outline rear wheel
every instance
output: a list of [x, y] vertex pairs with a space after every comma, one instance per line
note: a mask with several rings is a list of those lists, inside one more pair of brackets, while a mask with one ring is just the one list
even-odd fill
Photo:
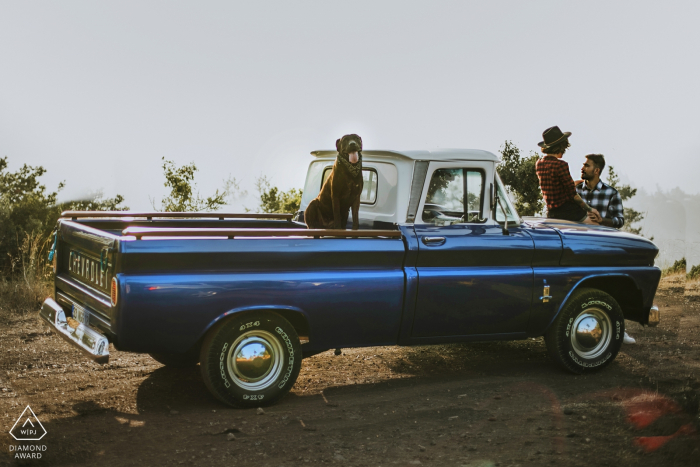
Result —
[[287, 320], [273, 312], [254, 312], [232, 317], [219, 324], [209, 332], [202, 346], [200, 355], [201, 371], [204, 381], [210, 392], [223, 402], [236, 407], [255, 407], [272, 404], [285, 395], [294, 384], [299, 373], [302, 359], [301, 345], [295, 330]]
[[578, 374], [599, 369], [613, 361], [620, 349], [624, 336], [624, 317], [618, 303], [609, 294], [595, 289], [583, 288], [574, 292], [555, 321], [545, 335], [545, 339], [550, 356], [558, 363], [571, 372]]

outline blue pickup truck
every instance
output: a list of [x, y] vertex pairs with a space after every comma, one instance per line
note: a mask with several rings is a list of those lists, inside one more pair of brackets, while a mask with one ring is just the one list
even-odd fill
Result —
[[223, 402], [240, 408], [270, 404], [282, 397], [295, 383], [303, 358], [333, 348], [393, 345], [420, 345], [483, 340], [515, 340], [544, 335], [551, 357], [568, 371], [582, 373], [602, 368], [615, 358], [623, 340], [625, 319], [653, 326], [661, 319], [653, 301], [661, 272], [653, 263], [659, 249], [647, 239], [609, 228], [518, 216], [496, 172], [497, 156], [478, 150], [443, 150], [435, 151], [363, 151], [363, 187], [358, 230], [311, 230], [303, 224], [303, 209], [319, 191], [337, 155], [334, 151], [313, 151], [299, 214], [147, 213], [125, 212], [65, 212], [58, 222], [54, 252], [55, 293], [43, 303], [40, 315], [58, 334], [95, 361], [108, 362], [110, 342], [118, 350], [146, 353], [166, 365], [200, 365], [202, 377], [210, 391]]

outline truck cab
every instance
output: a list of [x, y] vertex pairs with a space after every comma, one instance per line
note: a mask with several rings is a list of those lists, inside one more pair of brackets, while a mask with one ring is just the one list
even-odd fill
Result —
[[[521, 221], [512, 205], [496, 172], [497, 156], [487, 151], [475, 150], [444, 149], [435, 151], [363, 151], [364, 188], [360, 208], [360, 228], [391, 228], [401, 224], [412, 224], [418, 241], [416, 275], [420, 278], [411, 337], [437, 341], [448, 336], [499, 335], [504, 338], [526, 333], [531, 308], [533, 272], [531, 265], [534, 249], [533, 238], [520, 228]], [[316, 196], [332, 167], [337, 151], [315, 151], [309, 168], [301, 206], [302, 210]], [[473, 312], [463, 313], [466, 303]]]
[[[506, 214], [510, 223], [515, 223], [520, 221], [505, 192], [495, 169], [499, 161], [497, 156], [487, 151], [470, 149], [442, 149], [430, 151], [424, 150], [400, 151], [376, 150], [363, 151], [363, 170], [364, 188], [361, 196], [360, 213], [360, 229], [380, 229], [391, 228], [403, 223], [418, 224], [447, 225], [478, 222], [484, 225], [503, 225]], [[337, 154], [334, 150], [320, 150], [311, 152], [314, 159], [309, 166], [297, 220], [303, 221], [303, 213], [306, 207], [317, 195], [330, 173]], [[496, 200], [495, 196], [500, 194], [504, 210], [498, 210], [493, 216]], [[348, 228], [352, 225], [350, 218]]]

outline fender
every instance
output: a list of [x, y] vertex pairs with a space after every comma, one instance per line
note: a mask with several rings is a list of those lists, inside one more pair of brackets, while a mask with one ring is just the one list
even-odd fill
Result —
[[[305, 336], [308, 341], [310, 333], [310, 322], [307, 313], [303, 310], [297, 307], [277, 305], [257, 305], [234, 308], [219, 315], [207, 324], [197, 337], [197, 343], [216, 325], [225, 320], [245, 313], [259, 311], [269, 311], [276, 312], [289, 321], [295, 328], [300, 338]], [[297, 316], [294, 318], [290, 319], [292, 313]]]
[[[653, 299], [655, 288], [649, 294], [644, 294], [644, 287], [640, 287], [640, 283], [647, 283], [647, 277], [643, 277], [640, 273], [630, 273], [626, 271], [614, 272], [605, 272], [601, 271], [587, 272], [592, 268], [580, 268], [588, 271], [582, 271], [573, 286], [567, 290], [566, 280], [572, 277], [572, 268], [565, 268], [558, 274], [550, 274], [552, 269], [535, 271], [535, 301], [528, 335], [533, 336], [542, 336], [557, 318], [573, 293], [581, 287], [589, 287], [598, 289], [607, 293], [617, 300], [623, 310], [625, 318], [640, 322], [644, 322], [645, 317], [640, 315], [643, 310], [647, 310], [646, 318], [648, 321], [648, 309], [652, 306], [646, 307], [647, 295]], [[540, 285], [542, 278], [546, 278], [554, 296], [550, 307], [538, 300], [542, 290]], [[646, 268], [659, 271], [658, 268]], [[557, 311], [552, 313], [553, 308]], [[656, 274], [647, 274], [651, 276]]]

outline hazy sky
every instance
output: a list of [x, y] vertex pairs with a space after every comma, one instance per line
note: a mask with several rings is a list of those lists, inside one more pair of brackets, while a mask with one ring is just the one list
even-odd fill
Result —
[[[101, 188], [109, 195], [121, 192], [132, 209], [150, 209], [149, 196], [158, 199], [164, 194], [161, 157], [183, 164], [194, 160], [200, 169], [197, 179], [201, 194], [210, 194], [231, 173], [252, 193], [254, 177], [265, 173], [281, 188], [301, 187], [313, 149], [332, 148], [337, 137], [350, 132], [361, 134], [366, 149], [480, 148], [496, 152], [507, 138], [527, 152], [535, 148], [544, 129], [555, 124], [572, 133], [572, 147], [565, 157], [576, 174], [586, 153], [602, 153], [633, 186], [700, 193], [696, 180], [700, 171], [700, 1], [607, 1], [597, 2], [525, 1], [349, 1], [263, 2], [201, 1], [36, 2], [0, 0], [0, 156], [8, 156], [13, 171], [23, 163], [47, 167], [44, 181], [50, 189], [65, 179], [64, 198]], [[256, 203], [252, 196], [242, 203], [252, 208]]]

